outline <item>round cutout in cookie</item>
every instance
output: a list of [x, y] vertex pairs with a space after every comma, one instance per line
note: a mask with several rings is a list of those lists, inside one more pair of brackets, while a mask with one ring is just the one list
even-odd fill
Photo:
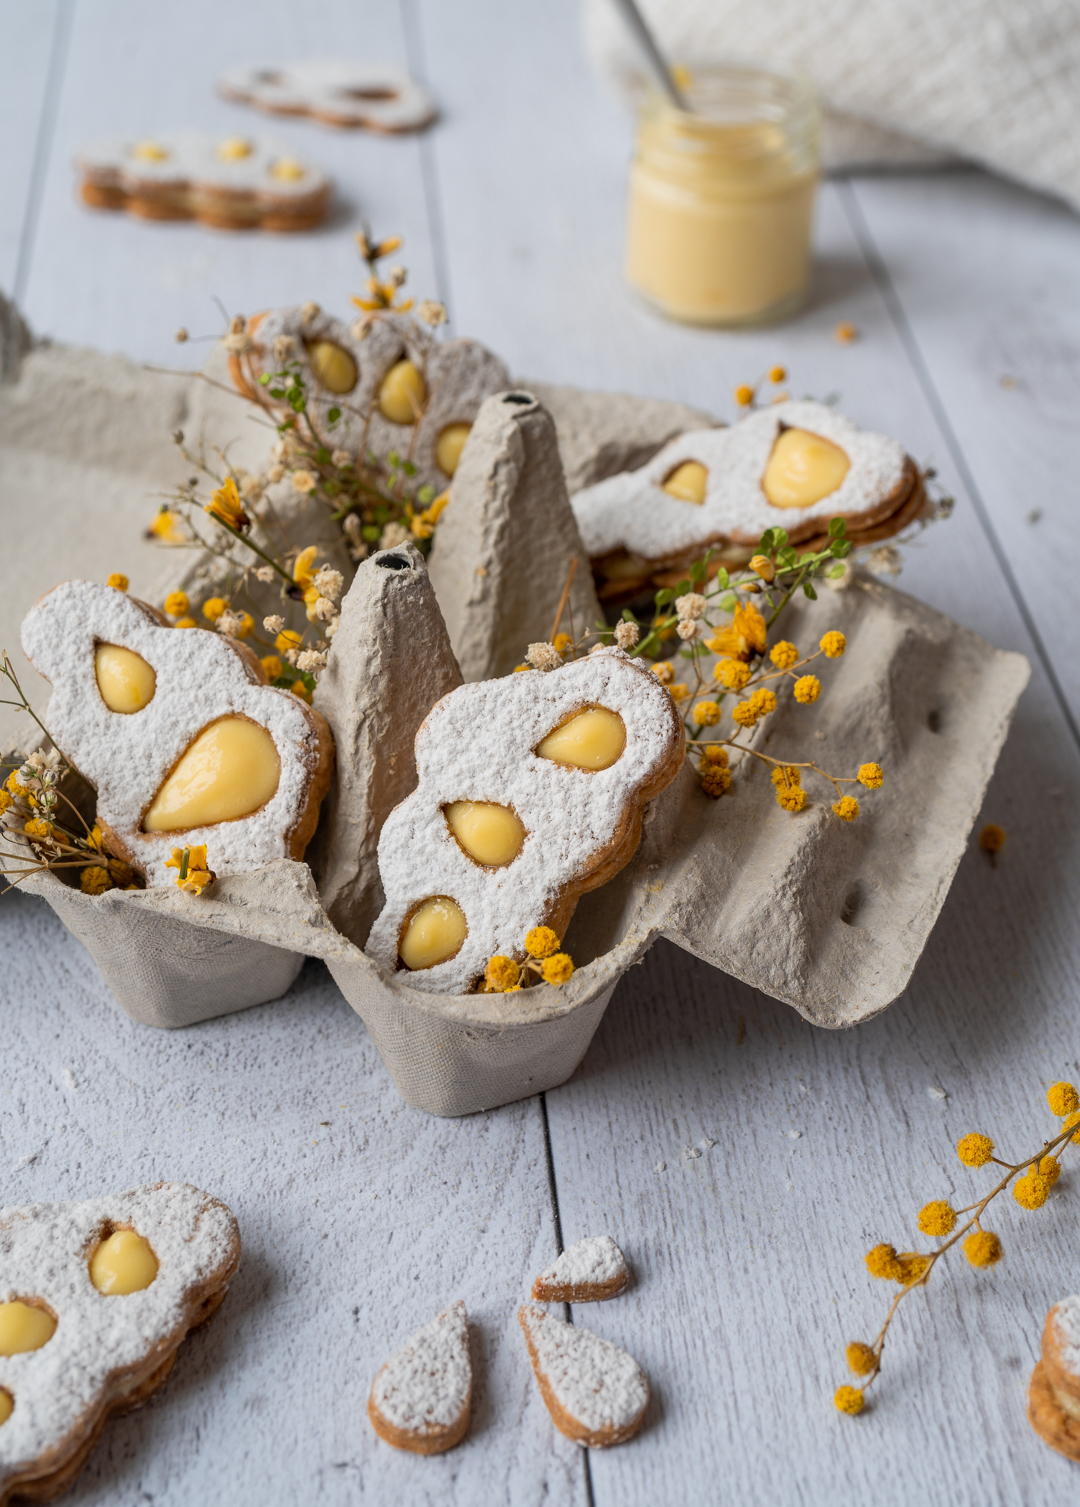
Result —
[[452, 960], [460, 951], [468, 932], [465, 914], [455, 900], [446, 896], [437, 896], [424, 900], [409, 916], [403, 928], [398, 950], [400, 960], [409, 971], [423, 971]]
[[158, 1276], [159, 1263], [148, 1241], [131, 1228], [116, 1228], [105, 1234], [96, 1247], [89, 1263], [90, 1280], [97, 1291], [106, 1296], [124, 1296], [147, 1289]]
[[32, 1297], [0, 1303], [0, 1356], [7, 1357], [39, 1350], [51, 1340], [57, 1328], [58, 1321], [54, 1312], [40, 1299]]

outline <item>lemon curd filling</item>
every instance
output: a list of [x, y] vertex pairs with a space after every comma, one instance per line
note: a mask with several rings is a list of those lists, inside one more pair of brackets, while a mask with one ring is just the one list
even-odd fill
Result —
[[426, 969], [451, 959], [460, 949], [466, 937], [468, 929], [464, 913], [452, 898], [441, 896], [428, 899], [412, 914], [405, 926], [399, 947], [399, 955], [405, 967], [411, 971]]
[[392, 422], [404, 425], [411, 425], [416, 421], [427, 397], [426, 385], [422, 374], [412, 360], [402, 359], [395, 363], [388, 371], [381, 384], [378, 396], [378, 406], [382, 414]]
[[662, 485], [662, 490], [676, 499], [699, 505], [703, 504], [705, 500], [708, 470], [702, 463], [694, 461], [686, 461], [676, 467]]
[[100, 644], [95, 648], [95, 674], [100, 693], [107, 707], [114, 712], [132, 714], [139, 711], [148, 704], [154, 695], [156, 687], [156, 673], [147, 661], [133, 651], [116, 645]]
[[125, 1295], [146, 1289], [152, 1284], [158, 1274], [158, 1262], [147, 1241], [133, 1230], [121, 1229], [111, 1234], [98, 1245], [91, 1259], [89, 1270], [92, 1284], [102, 1295]]
[[448, 476], [452, 477], [455, 473], [472, 426], [467, 423], [454, 423], [447, 426], [441, 431], [436, 446], [435, 456], [438, 467]]
[[349, 352], [333, 342], [325, 340], [314, 340], [306, 344], [307, 353], [316, 378], [323, 387], [337, 395], [344, 395], [353, 390], [358, 380], [358, 370], [355, 360]]
[[48, 1310], [18, 1300], [0, 1304], [0, 1356], [7, 1357], [40, 1349], [52, 1338], [57, 1326], [57, 1319]]
[[478, 863], [488, 867], [501, 867], [511, 862], [520, 852], [525, 836], [525, 829], [516, 815], [510, 808], [494, 803], [462, 801], [449, 803], [444, 809], [447, 821], [454, 835], [464, 851]]
[[176, 831], [239, 819], [263, 807], [275, 794], [280, 780], [281, 760], [272, 737], [265, 728], [241, 716], [223, 718], [200, 732], [160, 788], [143, 820], [144, 831]]
[[847, 454], [830, 441], [802, 429], [785, 429], [778, 437], [772, 449], [762, 482], [762, 488], [769, 503], [778, 508], [807, 508], [838, 490], [851, 466]]
[[622, 718], [604, 707], [593, 707], [582, 711], [545, 737], [535, 750], [538, 756], [562, 764], [593, 771], [605, 770], [616, 762], [625, 748], [626, 734]]

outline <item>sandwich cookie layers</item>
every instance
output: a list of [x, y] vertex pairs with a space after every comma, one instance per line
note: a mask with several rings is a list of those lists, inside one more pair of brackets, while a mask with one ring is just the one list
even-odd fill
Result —
[[284, 144], [265, 139], [183, 132], [140, 141], [115, 136], [84, 146], [76, 155], [80, 197], [90, 208], [121, 209], [139, 218], [161, 220], [191, 219], [223, 229], [259, 228], [283, 231], [309, 229], [324, 218], [332, 184], [327, 174], [297, 158]]
[[403, 1348], [384, 1365], [374, 1379], [368, 1403], [368, 1417], [377, 1434], [394, 1447], [425, 1455], [440, 1453], [458, 1444], [469, 1426], [472, 1392], [472, 1376], [465, 1303], [459, 1300], [413, 1335]]
[[46, 721], [56, 745], [97, 792], [97, 820], [112, 851], [135, 866], [153, 886], [169, 883], [177, 876], [166, 865], [175, 846], [207, 844], [213, 870], [219, 875], [246, 872], [280, 858], [301, 859], [314, 831], [333, 768], [333, 743], [325, 720], [290, 692], [269, 687], [262, 665], [248, 647], [213, 632], [165, 627], [155, 610], [113, 588], [92, 582], [68, 581], [44, 595], [24, 619], [21, 642], [30, 661], [53, 685]]
[[922, 512], [926, 500], [918, 470], [896, 441], [861, 429], [827, 405], [810, 401], [780, 403], [750, 415], [732, 427], [689, 432], [669, 442], [643, 467], [605, 479], [578, 492], [571, 500], [582, 539], [609, 597], [628, 579], [639, 584], [655, 572], [694, 560], [709, 546], [744, 552], [756, 545], [765, 529], [781, 525], [792, 543], [808, 548], [826, 537], [829, 520], [842, 516], [855, 543], [892, 535]]
[[190, 1330], [210, 1318], [222, 1301], [240, 1260], [240, 1238], [235, 1218], [222, 1202], [187, 1184], [165, 1183], [80, 1202], [15, 1206], [0, 1210], [0, 1416], [0, 1504], [15, 1498], [47, 1501], [67, 1487], [84, 1465], [108, 1417], [140, 1404], [167, 1379], [179, 1346]]
[[225, 98], [275, 114], [309, 117], [329, 126], [343, 128], [362, 127], [370, 130], [392, 133], [419, 130], [435, 119], [436, 104], [427, 90], [402, 69], [390, 63], [329, 58], [285, 64], [240, 65], [229, 70], [218, 80], [218, 90]]
[[436, 704], [415, 736], [418, 788], [390, 813], [380, 835], [377, 857], [386, 901], [368, 939], [367, 954], [389, 972], [405, 967], [410, 985], [432, 993], [465, 993], [478, 984], [492, 955], [522, 958], [528, 931], [549, 925], [561, 939], [580, 895], [603, 884], [623, 867], [638, 847], [644, 806], [676, 777], [685, 747], [682, 722], [669, 695], [649, 670], [617, 648], [603, 648], [550, 672], [530, 671], [461, 686]]
[[231, 377], [240, 392], [287, 415], [290, 411], [283, 399], [275, 404], [258, 378], [297, 362], [304, 376], [309, 416], [326, 444], [356, 454], [366, 450], [381, 459], [394, 450], [417, 467], [415, 482], [443, 492], [453, 475], [470, 430], [484, 399], [509, 387], [509, 375], [502, 361], [482, 345], [464, 337], [435, 343], [425, 328], [409, 316], [385, 312], [366, 316], [361, 339], [343, 322], [322, 312], [298, 307], [257, 313], [247, 323], [255, 346], [245, 358], [230, 358]]
[[1055, 1304], [1048, 1313], [1042, 1340], [1041, 1358], [1034, 1368], [1028, 1390], [1028, 1418], [1036, 1432], [1053, 1448], [1070, 1459], [1080, 1462], [1080, 1295], [1072, 1295]]

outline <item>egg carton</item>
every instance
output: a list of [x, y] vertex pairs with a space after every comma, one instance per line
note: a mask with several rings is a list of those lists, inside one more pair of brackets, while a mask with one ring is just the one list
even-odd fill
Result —
[[381, 552], [360, 567], [345, 601], [337, 649], [316, 696], [338, 740], [337, 779], [307, 863], [281, 860], [247, 874], [227, 876], [197, 900], [171, 887], [88, 897], [48, 872], [25, 879], [22, 887], [42, 896], [91, 953], [124, 1010], [146, 1024], [178, 1028], [276, 998], [289, 988], [306, 957], [321, 958], [364, 1023], [404, 1099], [432, 1114], [454, 1116], [491, 1108], [563, 1083], [581, 1061], [620, 977], [661, 935], [713, 966], [791, 1005], [812, 1024], [836, 1028], [869, 1019], [902, 993], [926, 944], [968, 840], [1030, 668], [1022, 655], [1000, 651], [937, 611], [859, 572], [848, 589], [788, 605], [784, 635], [805, 646], [833, 628], [846, 634], [847, 653], [828, 667], [826, 692], [812, 708], [784, 701], [755, 734], [774, 756], [811, 746], [821, 765], [845, 774], [871, 758], [886, 768], [886, 788], [866, 797], [857, 823], [838, 822], [816, 790], [806, 811], [794, 816], [780, 810], [765, 766], [745, 758], [722, 800], [706, 797], [689, 767], [649, 808], [637, 856], [614, 880], [582, 899], [564, 943], [578, 967], [568, 983], [507, 994], [444, 996], [413, 989], [405, 972], [384, 973], [361, 949], [382, 900], [374, 847], [384, 815], [412, 788], [411, 741], [424, 714], [460, 677], [496, 673], [551, 630], [549, 595], [528, 588], [546, 553], [581, 558], [578, 622], [593, 611], [586, 564], [568, 507], [562, 469], [592, 479], [645, 459], [674, 433], [702, 422], [694, 411], [612, 395], [525, 387], [487, 401], [465, 452], [428, 569], [411, 545]]

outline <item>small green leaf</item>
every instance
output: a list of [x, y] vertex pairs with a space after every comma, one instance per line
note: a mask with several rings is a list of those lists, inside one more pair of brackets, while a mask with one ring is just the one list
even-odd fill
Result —
[[780, 527], [773, 527], [772, 532], [774, 543], [773, 548], [780, 549], [788, 543], [789, 537], [788, 532], [784, 529]]
[[690, 593], [692, 589], [692, 582], [688, 579], [684, 579], [678, 583], [674, 591], [675, 596], [681, 597]]
[[364, 526], [361, 531], [362, 538], [365, 542], [372, 543], [377, 542], [381, 534], [381, 530], [378, 526], [369, 524]]
[[663, 588], [656, 593], [655, 598], [655, 603], [658, 608], [662, 608], [671, 602], [675, 596], [675, 592], [669, 588]]
[[770, 553], [774, 546], [775, 530], [770, 528], [763, 532], [759, 541], [759, 552], [766, 554]]
[[406, 460], [403, 467], [406, 475], [411, 476], [415, 475], [417, 471], [417, 467], [413, 462]]
[[629, 607], [624, 607], [622, 614], [622, 620], [636, 624], [637, 620], [635, 616]]
[[810, 582], [804, 582], [802, 588], [806, 597], [811, 600], [817, 600], [817, 595], [816, 591]]
[[843, 518], [837, 517], [830, 521], [828, 529], [829, 536], [834, 539], [843, 537], [846, 533], [846, 522]]
[[798, 552], [789, 546], [785, 546], [778, 551], [778, 561], [784, 569], [791, 569], [796, 567], [799, 562]]
[[847, 568], [843, 565], [837, 565], [827, 572], [828, 579], [839, 579], [844, 576]]
[[842, 559], [846, 557], [850, 552], [852, 548], [851, 542], [846, 540], [839, 540], [832, 545], [831, 552], [834, 558]]
[[726, 568], [722, 567], [718, 571], [715, 578], [716, 584], [722, 590], [726, 590], [730, 583], [730, 579], [729, 574]]
[[699, 561], [692, 564], [691, 569], [691, 579], [696, 584], [705, 580], [707, 575], [707, 570], [706, 566], [703, 562]]
[[275, 388], [270, 390], [270, 396], [274, 399], [280, 401], [285, 397], [285, 393], [283, 389], [279, 388]]
[[682, 648], [684, 649], [679, 650], [681, 657], [692, 660], [694, 657], [694, 652], [690, 649]]
[[329, 426], [334, 424], [341, 418], [341, 410], [337, 407], [333, 407], [328, 410], [327, 419]]
[[259, 385], [266, 386], [271, 382], [271, 376], [267, 373], [263, 373], [257, 378]]
[[734, 593], [730, 591], [723, 594], [719, 600], [719, 605], [722, 611], [730, 613], [733, 612], [738, 602]]
[[435, 493], [434, 487], [430, 485], [426, 484], [419, 488], [416, 495], [418, 501], [426, 505], [433, 500]]
[[319, 446], [316, 451], [316, 458], [319, 464], [324, 465], [329, 464], [331, 457], [330, 451], [325, 447]]
[[400, 457], [397, 451], [390, 451], [387, 456], [387, 462], [391, 468], [397, 468], [400, 464]]

